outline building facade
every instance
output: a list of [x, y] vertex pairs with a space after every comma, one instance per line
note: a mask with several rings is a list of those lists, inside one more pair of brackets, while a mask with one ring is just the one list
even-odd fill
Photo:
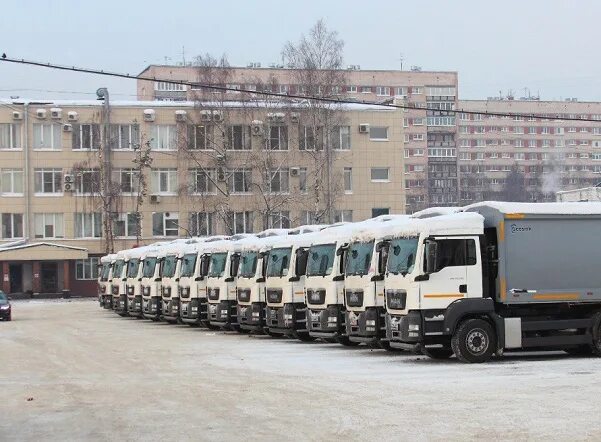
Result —
[[[446, 112], [457, 107], [457, 72], [400, 71], [392, 70], [362, 70], [357, 66], [353, 66], [345, 72], [344, 84], [332, 87], [331, 95], [359, 101], [383, 102], [395, 99], [411, 107], [400, 118], [405, 129], [404, 138], [406, 201], [408, 213], [433, 205], [453, 205], [458, 203], [458, 179], [455, 114]], [[189, 82], [215, 83], [235, 89], [224, 95], [231, 100], [239, 100], [244, 94], [237, 93], [236, 89], [303, 95], [305, 86], [299, 84], [294, 70], [282, 68], [239, 67], [227, 68], [227, 73], [220, 75], [213, 70], [208, 76], [206, 69], [193, 66], [150, 65], [138, 77]], [[191, 86], [138, 79], [137, 94], [139, 100], [195, 100], [202, 88]]]
[[[486, 100], [459, 100], [459, 109], [483, 114], [457, 113], [460, 190], [461, 205], [484, 200], [507, 200], [554, 201], [556, 191], [588, 187], [601, 181], [601, 103], [596, 102], [490, 99]], [[488, 116], [486, 113], [517, 113], [527, 115], [523, 117], [506, 117]], [[542, 115], [549, 118], [528, 118], [528, 114]]]
[[[314, 116], [301, 106], [236, 103], [206, 106], [196, 102], [145, 101], [104, 104], [98, 101], [61, 101], [31, 102], [3, 100], [0, 107], [0, 189], [1, 243], [28, 240], [9, 254], [0, 254], [5, 292], [58, 292], [65, 290], [95, 293], [96, 264], [107, 248], [117, 250], [175, 237], [249, 232], [321, 222], [356, 221], [385, 213], [405, 213], [403, 111], [358, 104], [344, 106], [329, 115], [331, 126], [316, 126]], [[26, 255], [21, 249], [35, 245], [41, 253]], [[60, 253], [46, 253], [48, 248], [60, 249]]]

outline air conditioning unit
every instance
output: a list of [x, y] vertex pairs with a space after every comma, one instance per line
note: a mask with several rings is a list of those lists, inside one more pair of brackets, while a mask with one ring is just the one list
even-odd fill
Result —
[[160, 196], [158, 195], [150, 195], [150, 203], [152, 204], [156, 204], [160, 203]]
[[63, 177], [63, 181], [66, 183], [73, 183], [74, 181], [74, 175], [72, 174], [65, 174]]
[[185, 122], [187, 113], [185, 110], [176, 110], [175, 113], [175, 118], [176, 122]]
[[62, 117], [62, 109], [58, 108], [51, 108], [50, 111], [50, 115], [52, 119], [61, 119]]
[[73, 192], [74, 190], [74, 176], [71, 174], [65, 174], [63, 177], [63, 188], [64, 192]]
[[143, 111], [144, 116], [143, 118], [145, 122], [154, 122], [155, 120], [155, 111], [152, 109], [147, 109]]
[[13, 114], [13, 120], [22, 120], [23, 118], [23, 117], [22, 113], [18, 111], [14, 111]]
[[74, 122], [78, 121], [78, 113], [74, 111], [69, 111], [68, 114], [68, 121]]
[[359, 125], [359, 133], [368, 133], [369, 131], [369, 124], [364, 123]]
[[252, 135], [257, 136], [259, 136], [263, 134], [263, 122], [258, 120], [254, 120], [253, 122], [252, 120], [251, 127]]
[[72, 132], [73, 130], [73, 129], [72, 125], [67, 123], [68, 124], [63, 124], [63, 131], [66, 132]]
[[210, 110], [204, 110], [200, 111], [200, 121], [203, 122], [209, 122], [211, 121], [212, 113]]
[[300, 174], [300, 168], [298, 167], [291, 167], [290, 170], [290, 176], [293, 177], [298, 177]]
[[223, 115], [222, 111], [215, 110], [212, 115], [213, 121], [219, 122], [223, 121]]
[[300, 120], [300, 117], [299, 113], [291, 113], [290, 115], [290, 119], [291, 123], [296, 124], [298, 124]]
[[44, 109], [37, 109], [36, 112], [36, 117], [39, 119], [45, 119], [46, 117], [46, 110]]

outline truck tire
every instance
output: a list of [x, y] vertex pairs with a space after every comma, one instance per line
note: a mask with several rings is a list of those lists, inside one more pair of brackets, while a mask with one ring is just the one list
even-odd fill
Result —
[[593, 317], [593, 321], [592, 332], [593, 342], [591, 347], [592, 353], [596, 356], [601, 357], [601, 312], [597, 312]]
[[497, 343], [497, 339], [495, 331], [491, 325], [487, 321], [480, 319], [467, 319], [459, 324], [452, 337], [451, 342], [451, 346], [454, 353], [460, 361], [468, 363], [480, 363], [488, 361], [496, 350]]
[[311, 342], [316, 340], [316, 338], [312, 336], [307, 332], [296, 332], [294, 333], [294, 337], [295, 337], [301, 341], [306, 342]]
[[391, 347], [391, 346], [389, 341], [380, 340], [378, 344], [379, 344], [379, 347], [389, 352], [399, 352], [403, 351], [402, 349]]
[[427, 356], [433, 359], [441, 360], [445, 360], [450, 358], [453, 354], [453, 349], [446, 347], [441, 348], [435, 348], [423, 349], [423, 353]]

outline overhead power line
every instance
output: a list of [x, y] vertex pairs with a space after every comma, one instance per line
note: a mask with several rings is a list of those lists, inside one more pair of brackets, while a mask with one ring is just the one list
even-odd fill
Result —
[[247, 93], [261, 96], [322, 102], [337, 104], [359, 104], [390, 108], [425, 111], [429, 110], [449, 114], [455, 114], [480, 115], [496, 117], [518, 117], [539, 120], [572, 121], [580, 121], [601, 123], [599, 119], [555, 116], [531, 113], [509, 112], [493, 112], [485, 110], [478, 111], [461, 109], [441, 110], [407, 104], [386, 103], [363, 100], [353, 100], [349, 99], [319, 96], [311, 96], [296, 94], [253, 90], [181, 80], [168, 79], [152, 76], [138, 76], [122, 73], [107, 71], [100, 69], [85, 68], [13, 58], [3, 56], [0, 61], [10, 63], [67, 71], [134, 80], [143, 80], [178, 85], [188, 86], [192, 88], [205, 89], [224, 92]]

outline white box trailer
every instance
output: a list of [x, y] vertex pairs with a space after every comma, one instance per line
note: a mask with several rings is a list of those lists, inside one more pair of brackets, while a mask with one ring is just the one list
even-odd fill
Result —
[[463, 213], [414, 220], [413, 226], [399, 235], [418, 238], [415, 264], [402, 278], [386, 277], [387, 290], [397, 291], [387, 301], [389, 339], [404, 348], [423, 349], [432, 357], [445, 358], [454, 354], [463, 362], [484, 362], [494, 354], [512, 350], [563, 349], [571, 353], [601, 353], [601, 277], [596, 267], [601, 258], [601, 203], [516, 203], [484, 202], [463, 208]]

